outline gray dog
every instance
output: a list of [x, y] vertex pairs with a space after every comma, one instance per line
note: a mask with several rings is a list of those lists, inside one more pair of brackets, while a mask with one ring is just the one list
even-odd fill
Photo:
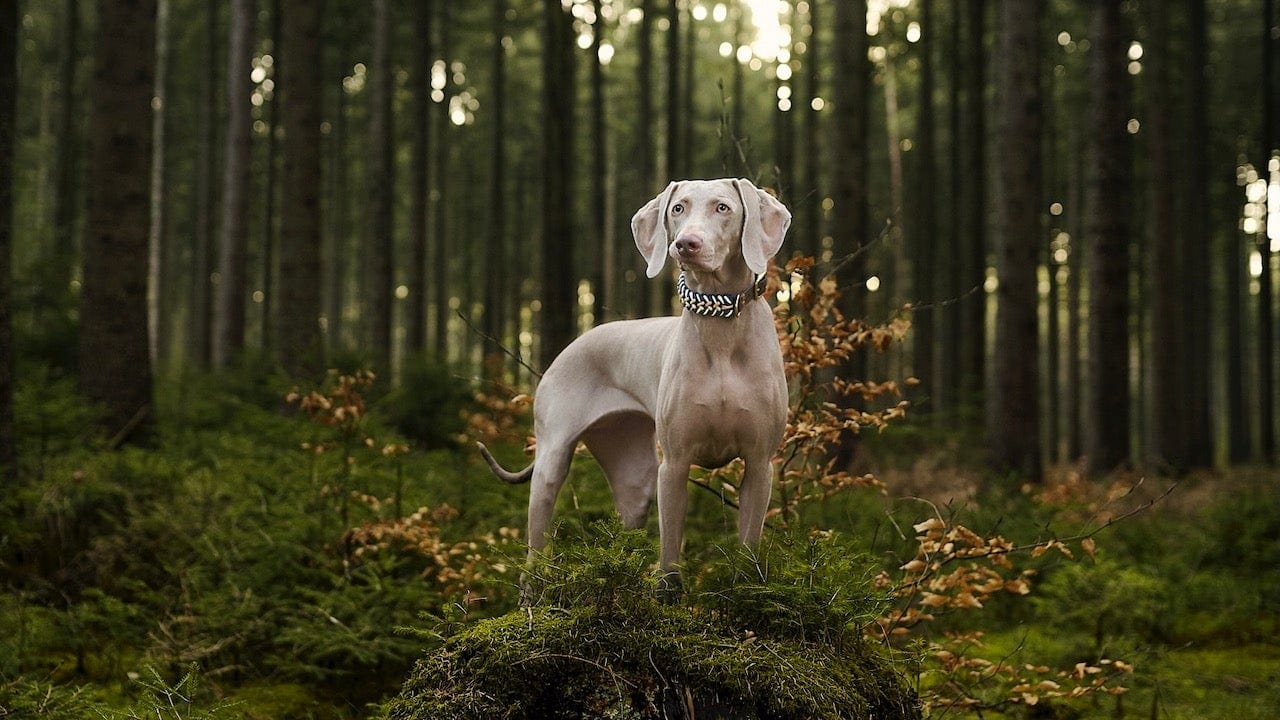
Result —
[[644, 528], [656, 486], [661, 538], [660, 564], [667, 588], [679, 588], [678, 570], [687, 507], [690, 466], [716, 468], [740, 457], [746, 462], [739, 495], [739, 539], [750, 546], [759, 541], [771, 494], [773, 457], [781, 443], [788, 407], [783, 361], [769, 305], [762, 297], [767, 262], [779, 249], [792, 218], [781, 202], [744, 179], [674, 182], [633, 216], [631, 228], [651, 279], [660, 274], [669, 255], [682, 269], [678, 289], [684, 308], [682, 315], [606, 323], [580, 336], [555, 359], [541, 379], [534, 404], [535, 461], [517, 474], [503, 469], [481, 443], [480, 449], [496, 476], [510, 483], [532, 482], [528, 513], [528, 538], [530, 559], [546, 545], [553, 510], [578, 442], [583, 442], [603, 468], [611, 487], [616, 508], [626, 528]]

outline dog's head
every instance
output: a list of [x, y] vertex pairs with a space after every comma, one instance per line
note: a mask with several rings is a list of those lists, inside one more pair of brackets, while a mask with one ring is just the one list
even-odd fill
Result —
[[752, 272], [758, 274], [765, 272], [768, 261], [779, 249], [791, 221], [791, 214], [778, 200], [745, 179], [674, 181], [633, 216], [632, 228], [636, 244], [647, 263], [647, 274], [651, 279], [661, 272], [669, 254], [683, 269], [706, 273], [716, 273], [728, 263], [741, 259]]

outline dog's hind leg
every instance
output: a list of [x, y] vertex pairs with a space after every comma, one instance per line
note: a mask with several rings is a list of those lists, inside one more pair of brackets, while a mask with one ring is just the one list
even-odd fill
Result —
[[625, 528], [635, 530], [646, 526], [657, 480], [658, 460], [654, 420], [642, 412], [621, 412], [604, 418], [584, 433], [582, 439], [606, 474], [613, 494], [615, 507]]
[[548, 442], [539, 442], [531, 480], [527, 529], [530, 560], [547, 545], [551, 522], [557, 498], [567, 476], [576, 442]]

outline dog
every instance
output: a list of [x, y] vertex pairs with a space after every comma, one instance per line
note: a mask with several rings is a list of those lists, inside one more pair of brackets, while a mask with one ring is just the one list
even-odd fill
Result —
[[584, 443], [606, 473], [618, 514], [627, 529], [644, 528], [656, 491], [660, 527], [662, 587], [679, 595], [679, 565], [688, 501], [688, 479], [692, 465], [715, 469], [741, 457], [746, 465], [739, 490], [739, 540], [752, 547], [759, 541], [772, 490], [773, 458], [781, 443], [788, 411], [788, 395], [781, 351], [770, 307], [763, 296], [768, 261], [780, 248], [792, 218], [783, 203], [745, 179], [674, 181], [635, 214], [630, 225], [650, 279], [661, 274], [669, 257], [681, 267], [678, 289], [684, 309], [679, 316], [620, 321], [603, 324], [578, 337], [552, 362], [539, 383], [534, 402], [535, 459], [519, 473], [503, 469], [481, 442], [478, 448], [495, 475], [509, 483], [532, 482], [528, 510], [529, 559], [545, 548], [554, 507], [578, 442]]

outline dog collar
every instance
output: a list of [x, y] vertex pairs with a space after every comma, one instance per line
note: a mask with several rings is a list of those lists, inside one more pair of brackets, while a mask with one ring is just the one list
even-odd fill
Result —
[[686, 282], [685, 273], [681, 272], [678, 280], [677, 289], [683, 307], [695, 314], [708, 317], [732, 318], [738, 315], [748, 302], [763, 296], [767, 285], [767, 275], [759, 275], [747, 291], [737, 294], [720, 294], [695, 292], [689, 288]]

